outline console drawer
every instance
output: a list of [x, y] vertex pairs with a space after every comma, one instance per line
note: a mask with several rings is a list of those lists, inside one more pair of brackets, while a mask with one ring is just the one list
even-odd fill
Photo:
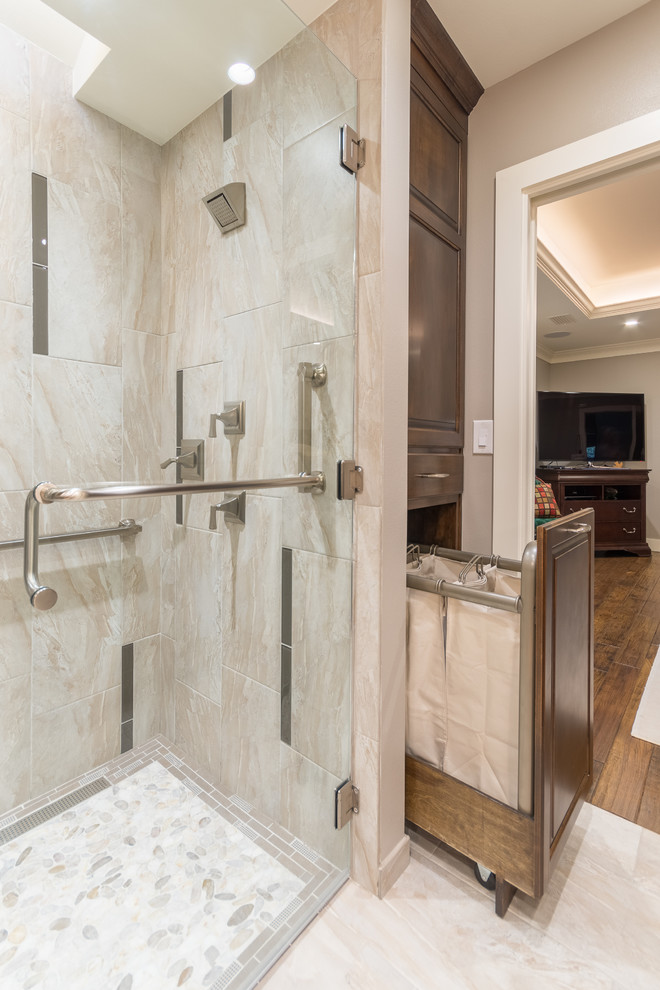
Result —
[[640, 524], [639, 520], [634, 521], [614, 522], [601, 522], [597, 519], [596, 524], [596, 541], [599, 543], [607, 543], [624, 545], [627, 543], [636, 543], [644, 540], [643, 528]]
[[606, 522], [612, 522], [616, 521], [638, 523], [641, 517], [641, 502], [634, 500], [605, 500], [599, 504], [596, 513], [597, 519]]

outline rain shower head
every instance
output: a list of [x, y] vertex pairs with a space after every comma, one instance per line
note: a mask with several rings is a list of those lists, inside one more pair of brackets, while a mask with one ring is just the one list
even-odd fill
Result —
[[203, 200], [215, 222], [223, 234], [245, 224], [246, 202], [246, 191], [245, 183], [235, 182], [224, 186], [203, 198]]

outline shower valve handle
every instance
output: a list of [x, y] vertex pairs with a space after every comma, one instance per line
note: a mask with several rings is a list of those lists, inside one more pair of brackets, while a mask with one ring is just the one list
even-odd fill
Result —
[[161, 469], [164, 469], [173, 464], [179, 463], [186, 467], [194, 468], [197, 463], [197, 454], [195, 450], [193, 450], [168, 459], [160, 464]]

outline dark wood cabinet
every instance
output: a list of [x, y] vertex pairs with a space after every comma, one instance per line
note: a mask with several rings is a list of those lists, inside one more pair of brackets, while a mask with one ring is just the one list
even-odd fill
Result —
[[[450, 455], [461, 460], [464, 438], [465, 291], [465, 234], [468, 115], [484, 91], [425, 0], [413, 0], [411, 30], [410, 230], [409, 313], [409, 464], [418, 455]], [[409, 541], [422, 542], [424, 533], [443, 532], [446, 546], [460, 546], [460, 501], [463, 473], [462, 464], [452, 467], [449, 484], [433, 486], [431, 475], [447, 474], [444, 470], [421, 472], [409, 469]]]
[[651, 552], [646, 539], [646, 488], [649, 478], [649, 469], [572, 469], [559, 469], [538, 468], [537, 476], [550, 484], [562, 515], [569, 515], [585, 508], [593, 508], [595, 515], [595, 550], [623, 550], [642, 556], [649, 556]]

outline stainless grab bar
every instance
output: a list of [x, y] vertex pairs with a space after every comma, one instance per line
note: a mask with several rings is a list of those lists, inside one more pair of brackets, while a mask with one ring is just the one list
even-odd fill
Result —
[[465, 585], [447, 581], [442, 579], [438, 580], [408, 572], [406, 576], [406, 583], [408, 588], [423, 591], [480, 605], [488, 606], [508, 612], [518, 613], [522, 611], [522, 596], [509, 596], [465, 586]]
[[53, 589], [41, 584], [38, 576], [39, 510], [41, 504], [50, 504], [57, 501], [81, 501], [119, 499], [233, 491], [238, 490], [258, 490], [289, 487], [295, 487], [320, 492], [325, 491], [325, 476], [322, 471], [312, 473], [277, 478], [176, 484], [126, 485], [121, 483], [83, 488], [70, 488], [57, 486], [49, 483], [41, 483], [28, 493], [25, 506], [24, 564], [24, 581], [31, 605], [39, 610], [48, 610], [57, 602], [57, 594]]
[[[114, 535], [125, 536], [134, 535], [142, 531], [142, 526], [131, 519], [123, 519], [114, 527], [99, 529], [56, 534], [48, 536], [39, 536], [39, 545], [53, 544], [114, 536]], [[24, 539], [15, 539], [17, 540], [0, 541], [0, 550], [24, 548]]]

